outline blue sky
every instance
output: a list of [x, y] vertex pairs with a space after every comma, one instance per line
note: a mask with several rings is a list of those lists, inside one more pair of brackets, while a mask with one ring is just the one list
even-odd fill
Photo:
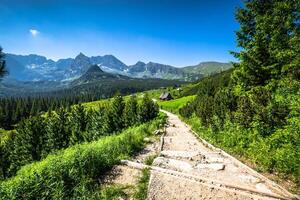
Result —
[[146, 62], [151, 61], [178, 66], [192, 65], [204, 61], [230, 61], [234, 59], [228, 52], [236, 49], [235, 36], [234, 31], [240, 28], [234, 17], [235, 8], [242, 5], [241, 0], [97, 0], [0, 0], [0, 44], [6, 53], [27, 54], [33, 53], [42, 55], [55, 60], [68, 57], [75, 57], [80, 51], [89, 56], [98, 55], [113, 54], [127, 64], [133, 64], [139, 60]]

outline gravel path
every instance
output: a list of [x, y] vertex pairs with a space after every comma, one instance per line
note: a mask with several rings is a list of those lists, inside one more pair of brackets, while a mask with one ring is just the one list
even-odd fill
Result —
[[154, 161], [152, 167], [148, 193], [148, 199], [156, 199], [160, 200], [173, 199], [293, 199], [294, 196], [273, 182], [264, 177], [221, 150], [214, 147], [202, 140], [197, 138], [186, 124], [181, 121], [177, 116], [168, 112], [164, 111], [168, 116], [168, 126], [162, 140], [162, 146], [160, 154]]

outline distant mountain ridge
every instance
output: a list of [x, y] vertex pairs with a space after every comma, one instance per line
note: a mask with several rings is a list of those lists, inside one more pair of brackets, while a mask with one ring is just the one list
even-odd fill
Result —
[[113, 74], [106, 72], [105, 72], [97, 65], [93, 65], [79, 78], [74, 80], [71, 84], [74, 85], [78, 85], [90, 83], [101, 81], [106, 80], [104, 81], [111, 80], [119, 80], [123, 79], [123, 80], [127, 79], [131, 79], [129, 77], [117, 74]]
[[147, 63], [147, 64], [140, 61], [133, 65], [129, 66], [128, 72], [134, 76], [134, 77], [145, 78], [153, 78], [172, 79], [188, 79], [189, 74], [184, 72], [182, 69], [167, 65], [151, 62]]
[[205, 76], [220, 72], [225, 71], [233, 67], [231, 63], [224, 63], [212, 61], [208, 62], [202, 62], [197, 65], [191, 66], [189, 66], [182, 68], [184, 72], [188, 73], [199, 74], [204, 74]]
[[209, 62], [211, 63], [201, 63], [198, 65], [180, 68], [153, 62], [145, 63], [140, 61], [133, 65], [128, 66], [114, 56], [113, 55], [95, 56], [89, 57], [81, 53], [74, 58], [61, 59], [54, 61], [43, 56], [33, 54], [27, 55], [6, 54], [6, 61], [9, 74], [8, 78], [24, 81], [71, 81], [76, 79], [85, 74], [92, 65], [97, 65], [105, 72], [137, 78], [157, 78], [173, 80], [177, 80], [190, 81], [198, 79], [206, 75], [224, 70], [232, 65], [228, 63]]

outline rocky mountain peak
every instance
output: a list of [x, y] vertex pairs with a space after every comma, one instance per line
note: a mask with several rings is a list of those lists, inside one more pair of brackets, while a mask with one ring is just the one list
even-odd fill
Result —
[[135, 65], [141, 66], [146, 65], [144, 62], [140, 61], [138, 61]]
[[88, 57], [81, 52], [74, 58], [77, 59], [90, 59]]

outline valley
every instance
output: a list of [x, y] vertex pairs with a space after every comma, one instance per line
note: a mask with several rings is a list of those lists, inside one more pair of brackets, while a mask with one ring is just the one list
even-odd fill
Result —
[[[94, 98], [105, 98], [110, 97], [117, 91], [122, 91], [125, 95], [129, 92], [135, 92], [163, 87], [174, 86], [179, 85], [185, 82], [189, 82], [197, 80], [207, 75], [217, 73], [231, 67], [233, 65], [214, 62], [214, 68], [207, 72], [206, 68], [210, 68], [211, 63], [203, 63], [196, 66], [183, 68], [178, 68], [171, 66], [150, 62], [146, 64], [140, 61], [133, 65], [128, 66], [112, 55], [86, 57], [83, 53], [81, 53], [74, 58], [62, 59], [55, 61], [39, 55], [26, 55], [28, 56], [9, 54], [5, 54], [6, 63], [9, 73], [0, 85], [1, 89], [0, 93], [0, 97], [4, 97], [11, 96], [15, 97], [42, 96], [49, 96], [53, 97], [62, 96], [90, 96], [93, 92]], [[95, 90], [99, 92], [95, 96], [94, 92]], [[107, 93], [110, 89], [112, 91]]]
[[37, 1], [0, 0], [0, 200], [173, 200], [189, 199], [198, 200], [300, 200], [300, 11], [300, 0], [245, 0], [220, 1], [166, 0], [162, 1], [148, 0], [139, 1], [133, 0]]

